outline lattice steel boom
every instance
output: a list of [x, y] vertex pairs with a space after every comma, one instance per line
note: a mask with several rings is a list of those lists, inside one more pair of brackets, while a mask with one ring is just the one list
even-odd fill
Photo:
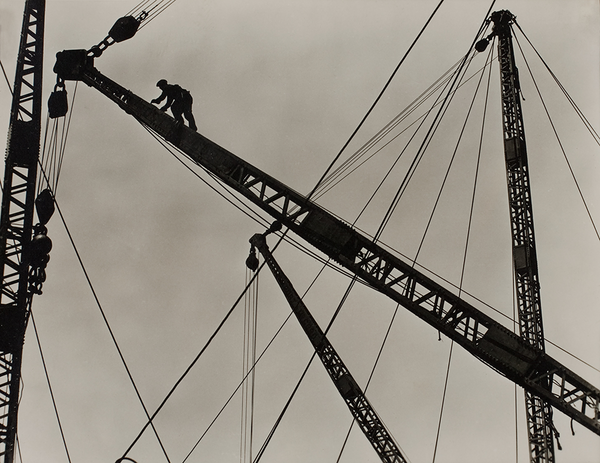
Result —
[[61, 78], [67, 80], [79, 80], [99, 91], [144, 125], [187, 155], [191, 160], [209, 171], [221, 181], [265, 211], [304, 240], [356, 275], [375, 289], [386, 295], [456, 342], [473, 355], [528, 391], [546, 400], [554, 407], [600, 435], [600, 390], [542, 351], [526, 342], [510, 330], [365, 236], [302, 195], [198, 133], [180, 124], [159, 109], [100, 73], [93, 65], [93, 59], [87, 56], [85, 49], [59, 52], [55, 70]]
[[338, 391], [346, 403], [357, 424], [380, 458], [383, 463], [404, 463], [408, 461], [401, 452], [398, 446], [370, 403], [362, 390], [328, 339], [275, 259], [268, 247], [264, 234], [257, 234], [252, 237], [250, 242], [263, 256], [267, 265], [270, 269], [300, 324], [313, 346]]
[[[542, 318], [541, 302], [529, 173], [524, 125], [520, 97], [520, 85], [512, 41], [511, 25], [516, 18], [508, 11], [503, 10], [492, 13], [490, 19], [493, 23], [492, 34], [478, 43], [478, 50], [485, 49], [490, 38], [498, 37], [498, 58], [500, 73], [504, 148], [508, 193], [512, 243], [513, 266], [520, 333], [522, 339], [532, 347], [544, 353], [545, 347]], [[525, 391], [525, 397], [530, 457], [531, 463], [553, 463], [555, 459], [554, 442], [553, 438], [555, 431], [552, 418], [552, 408], [546, 401], [529, 391]]]
[[39, 292], [31, 282], [36, 278], [31, 276], [33, 220], [37, 167], [40, 145], [42, 74], [45, 0], [26, 0], [11, 111], [5, 166], [4, 186], [0, 222], [1, 289], [0, 296], [0, 463], [12, 463], [14, 459], [14, 447], [17, 428], [17, 417], [22, 353], [31, 300], [34, 293]]

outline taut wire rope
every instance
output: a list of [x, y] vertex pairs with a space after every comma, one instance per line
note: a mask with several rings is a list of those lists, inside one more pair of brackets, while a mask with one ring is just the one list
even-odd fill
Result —
[[[555, 74], [544, 59], [517, 22], [515, 19], [515, 24], [523, 36], [525, 38], [536, 54], [559, 88], [563, 93], [589, 132], [599, 146], [600, 146], [600, 136], [596, 130], [579, 107]], [[518, 38], [515, 36], [518, 44]]]
[[[169, 147], [165, 142], [156, 135], [146, 126], [144, 126], [149, 133], [160, 143], [162, 144], [164, 148], [168, 150], [173, 156], [189, 170], [211, 188], [227, 200], [227, 201], [232, 202], [230, 199], [224, 197], [224, 195], [216, 190], [216, 188], [207, 183], [204, 179], [203, 179], [184, 162], [178, 157], [175, 154]], [[185, 463], [185, 462], [193, 452], [197, 446], [204, 437], [208, 431], [214, 423], [227, 404], [221, 409], [221, 410], [215, 419], [209, 426], [209, 427], [196, 443], [190, 452], [183, 461]], [[497, 309], [481, 300], [477, 298], [473, 295], [468, 294], [472, 297], [477, 300], [481, 303], [485, 305], [489, 308], [497, 312], [498, 314], [503, 316], [509, 320], [512, 320], [507, 316]], [[157, 410], [150, 419], [152, 420], [164, 405], [170, 396], [170, 394], [174, 391], [172, 390], [171, 392], [159, 407]], [[130, 447], [127, 451], [126, 453], [128, 453], [130, 449], [134, 446], [137, 441], [141, 436], [141, 435], [145, 430], [146, 427], [147, 429], [148, 423], [144, 428], [138, 436], [135, 441]], [[430, 272], [434, 275], [435, 275], [443, 280], [447, 283], [453, 286], [454, 286], [451, 282], [438, 275], [433, 272]], [[227, 403], [231, 400], [237, 391], [241, 386], [242, 382], [238, 387], [231, 396], [228, 402]], [[569, 354], [591, 367], [596, 368], [586, 362], [576, 357], [569, 353]], [[247, 214], [247, 212], [243, 210], [236, 205], [234, 206], [237, 207], [245, 213]], [[228, 318], [230, 314], [228, 313], [225, 318]], [[178, 381], [179, 384], [183, 378], [183, 377]], [[190, 368], [191, 370], [191, 365], [186, 371], [187, 372]], [[194, 362], [193, 363], [197, 362], [197, 357]], [[173, 387], [176, 388], [178, 384], [177, 384]], [[261, 267], [260, 267], [257, 273], [259, 272]], [[257, 219], [253, 219], [257, 221], [259, 220]], [[428, 270], [425, 267], [424, 270]], [[216, 334], [216, 332], [213, 336], [213, 338]], [[260, 360], [260, 356], [257, 361]], [[221, 323], [224, 323], [225, 319], [224, 321]], [[264, 227], [264, 222], [263, 225]], [[336, 267], [331, 267], [334, 268]], [[467, 294], [469, 293], [464, 293]], [[240, 298], [242, 297], [241, 295]]]
[[517, 37], [515, 36], [517, 43], [527, 67], [529, 73], [531, 77], [545, 112], [563, 156], [575, 185], [588, 217], [597, 238], [600, 242], [600, 233], [596, 225], [586, 200], [574, 172], [570, 161], [567, 155], [563, 144], [558, 133], [545, 101], [542, 95], [536, 80], [527, 61]]
[[[192, 448], [181, 463], [185, 463], [207, 434], [222, 413], [241, 387], [242, 387], [243, 383], [255, 368], [274, 342], [293, 315], [293, 311], [291, 311], [276, 331], [255, 361], [251, 368], [231, 394], [225, 403]], [[302, 297], [304, 297], [316, 282], [322, 272], [325, 268], [324, 264], [318, 273], [305, 291]], [[264, 261], [256, 272], [258, 273], [265, 264]]]
[[[256, 372], [254, 366], [256, 362], [257, 344], [256, 340], [258, 319], [259, 278], [256, 278], [249, 291], [245, 292], [244, 309], [243, 338], [242, 373], [244, 380], [242, 383], [242, 401], [240, 451], [240, 463], [248, 463], [252, 462], [254, 421], [254, 408]], [[252, 271], [247, 266], [246, 271], [246, 285], [252, 276]]]
[[62, 117], [53, 119], [51, 124], [49, 115], [46, 120], [40, 165], [41, 170], [44, 172], [43, 178], [39, 179], [38, 189], [38, 193], [42, 190], [45, 184], [51, 191], [55, 197], [57, 193], [58, 184], [66, 150], [68, 136], [70, 128], [74, 105], [78, 86], [78, 82], [76, 82], [68, 114], [68, 118]]
[[[44, 183], [52, 190], [54, 203], [73, 249], [95, 301], [125, 370], [143, 409], [149, 418], [149, 414], [138, 388], [105, 313], [71, 233], [56, 197], [56, 191], [65, 153], [78, 84], [77, 81], [71, 102], [68, 118], [65, 122], [64, 117], [55, 118], [49, 141], [48, 137], [50, 117], [47, 117], [44, 141], [42, 145], [42, 154], [38, 164], [42, 176], [38, 181], [38, 190], [42, 189]], [[153, 424], [153, 431], [168, 463], [170, 460], [160, 437]], [[63, 119], [61, 131], [59, 119]]]
[[407, 172], [398, 189], [375, 234], [375, 241], [378, 241], [389, 222], [401, 198], [420, 163], [438, 127], [453, 98], [452, 90], [457, 84], [464, 73], [473, 56], [469, 59], [467, 54], [456, 73], [448, 92], [434, 117], [432, 122], [412, 161]]
[[140, 17], [142, 14], [146, 14], [142, 19], [139, 29], [143, 28], [175, 2], [177, 0], [143, 0], [126, 14], [126, 16]]
[[[377, 357], [372, 368], [367, 384], [365, 388], [365, 394], [377, 367], [380, 358], [384, 348], [396, 315], [399, 306], [396, 306], [393, 317], [390, 322], [383, 341], [378, 353]], [[394, 163], [387, 173], [382, 182], [380, 182], [379, 186], [375, 191], [371, 197], [367, 202], [367, 203], [363, 208], [359, 215], [360, 216], [365, 210], [367, 206], [374, 196], [377, 191], [381, 186], [385, 180], [390, 174], [392, 169], [395, 164]], [[352, 429], [354, 421], [353, 421], [350, 426], [345, 438], [337, 460], [339, 462], [343, 453], [345, 447], [349, 438], [350, 433]], [[407, 144], [398, 157], [397, 156], [396, 163], [400, 157], [404, 152], [408, 146], [410, 142], [414, 137], [425, 120], [424, 118], [423, 120]], [[438, 100], [436, 100], [429, 111], [428, 111], [426, 115], [434, 109], [438, 104]], [[456, 89], [454, 89], [451, 87], [448, 94], [454, 95]], [[468, 68], [468, 64], [463, 71], [463, 76], [465, 75]], [[466, 55], [461, 61], [466, 60], [468, 55]], [[413, 267], [416, 262], [416, 256], [413, 262]], [[472, 103], [468, 113], [470, 113], [472, 107]], [[460, 87], [460, 82], [458, 82], [457, 88]], [[487, 64], [480, 70], [484, 70]], [[453, 156], [453, 160], [456, 153], [456, 149]], [[460, 66], [457, 72], [460, 73]], [[478, 35], [482, 32], [480, 31]], [[452, 79], [450, 78], [448, 82]], [[446, 109], [448, 106], [446, 104]], [[358, 216], [357, 218], [356, 220], [358, 220]], [[480, 80], [481, 83], [481, 77]], [[468, 120], [468, 114], [467, 117]], [[464, 132], [464, 126], [463, 129]], [[483, 76], [483, 71], [482, 73]], [[479, 83], [478, 86], [479, 88]], [[434, 123], [435, 125], [435, 120]], [[461, 135], [462, 137], [462, 132]], [[409, 172], [410, 174], [410, 169]], [[442, 188], [443, 190], [443, 185]], [[441, 190], [440, 193], [441, 195]], [[432, 214], [433, 216], [433, 211]], [[426, 235], [426, 230], [425, 233]], [[423, 238], [424, 240], [424, 235]]]
[[[379, 94], [367, 112], [349, 138], [342, 147], [338, 153], [307, 196], [309, 201], [316, 192], [342, 154], [358, 132], [383, 96], [389, 86], [403, 63], [416, 44], [419, 39], [445, 0], [441, 0], [436, 7], [408, 49]], [[254, 463], [258, 462], [267, 445], [281, 420], [288, 406], [289, 402], [285, 407], [260, 451]], [[347, 296], [345, 296], [329, 324], [328, 329], [332, 324], [340, 310], [344, 301]], [[349, 294], [357, 278], [353, 277], [345, 294]], [[299, 386], [305, 375], [315, 354], [313, 354], [298, 384]], [[291, 401], [294, 394], [297, 389], [296, 387], [289, 400]], [[496, 2], [493, 0], [492, 5]]]
[[[253, 462], [254, 463], [258, 463], [262, 457], [275, 432], [282, 420], [306, 375], [313, 361], [317, 354], [316, 349], [312, 354], [304, 370], [280, 414], [274, 424], [257, 455]], [[351, 281], [326, 328], [323, 332], [326, 337], [350, 294], [353, 287], [358, 277], [354, 276]]]
[[4, 78], [7, 84], [9, 90], [11, 94], [11, 97], [13, 94], [13, 89], [10, 83], [10, 81], [5, 70], [2, 60], [0, 60], [0, 67], [2, 71]]
[[379, 102], [390, 85], [398, 71], [426, 29], [434, 17], [437, 12], [444, 2], [444, 0], [441, 0], [437, 5], [422, 28], [405, 53], [380, 92], [373, 103], [343, 146], [313, 188], [307, 197], [307, 199], [311, 199], [313, 195], [320, 186], [342, 154], [363, 125]]
[[[463, 70], [469, 61], [468, 57], [470, 53], [467, 53], [461, 63], [455, 74], [455, 77], [450, 86], [450, 88], [438, 110], [430, 127], [409, 169], [409, 172], [398, 189], [396, 194], [375, 235], [374, 241], [378, 241], [393, 213], [401, 196], [406, 184], [411, 177], [421, 159], [442, 116], [445, 112], [448, 103], [453, 97], [452, 89], [456, 87], [461, 75], [464, 75]], [[478, 31], [469, 48], [469, 51], [473, 50], [477, 40], [488, 26], [489, 22], [488, 18], [496, 0], [493, 0]]]
[[[456, 68], [461, 62], [463, 58], [461, 58], [419, 96], [357, 150], [325, 179], [313, 198], [315, 200], [323, 196], [371, 159], [422, 119], [427, 117], [435, 107], [441, 103], [438, 98], [433, 106], [428, 110], [419, 116], [406, 127], [396, 134], [391, 137], [387, 142], [383, 142], [384, 138], [388, 135], [438, 91], [448, 84], [454, 74], [452, 70]], [[483, 69], [479, 69], [468, 78], [463, 80], [459, 86], [452, 91], [455, 92], [478, 74]], [[378, 143], [383, 143], [382, 145], [376, 149], [375, 148]], [[366, 159], [360, 160], [365, 157], [366, 155]], [[373, 150], [371, 154], [368, 153]]]
[[[338, 167], [331, 172], [321, 183], [315, 193], [314, 198], [317, 199], [332, 188], [330, 185], [334, 182], [339, 183], [338, 179], [357, 162], [366, 153], [403, 121], [405, 120], [431, 97], [440, 88], [451, 78], [452, 71], [460, 63], [460, 59], [440, 77], [416, 98], [387, 124], [374, 135], [346, 160]], [[399, 133], [401, 134], [413, 125], [416, 121]], [[424, 115], [416, 119], [418, 120], [426, 116], [429, 112], [428, 110]], [[359, 167], [366, 162], [366, 161], [362, 161]], [[349, 174], [344, 174], [345, 178]], [[373, 156], [372, 154], [367, 160]], [[355, 168], [351, 172], [357, 169]]]
[[[80, 253], [76, 244], [57, 200], [54, 197], [54, 203], [61, 219], [63, 225], [87, 283], [107, 329], [130, 381], [146, 415], [150, 419], [147, 407], [144, 402], [118, 342], [109, 322], [87, 270]], [[159, 444], [168, 462], [171, 463], [168, 455], [156, 429], [152, 423], [152, 428]], [[41, 165], [40, 168], [47, 182], [49, 181]]]
[[50, 379], [41, 343], [34, 316], [32, 311], [30, 311], [30, 315], [34, 329], [35, 336], [37, 343], [44, 372], [51, 399], [59, 430], [67, 458], [70, 463], [72, 462], [63, 428], [58, 409], [54, 393]]
[[[486, 90], [480, 133], [477, 157], [468, 222], [464, 248], [462, 265], [461, 269], [458, 298], [462, 297], [462, 291], [467, 260], [473, 217], [479, 174], [487, 110], [488, 106], [491, 75], [491, 66], [489, 66]], [[443, 414], [446, 401], [448, 383], [451, 369], [454, 340], [451, 340], [444, 384], [436, 434], [432, 463], [435, 463], [441, 430]], [[482, 72], [476, 88], [458, 141], [451, 159], [454, 160], [460, 142], [465, 129], [481, 84], [484, 76], [484, 72]], [[491, 47], [485, 62], [491, 62], [491, 58], [493, 51], [493, 47]], [[431, 214], [427, 229], [428, 229], [435, 211], [435, 207]], [[452, 160], [449, 167], [444, 180], [444, 184], [449, 173], [452, 163]], [[436, 204], [437, 205], [439, 199], [439, 195]]]

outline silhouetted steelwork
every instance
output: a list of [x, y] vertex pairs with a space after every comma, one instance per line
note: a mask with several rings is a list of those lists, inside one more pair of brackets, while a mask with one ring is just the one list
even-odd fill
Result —
[[522, 340], [519, 336], [379, 245], [302, 195], [198, 133], [184, 126], [154, 106], [102, 74], [93, 65], [93, 59], [86, 56], [85, 50], [71, 50], [58, 53], [55, 69], [64, 80], [79, 80], [98, 90], [143, 124], [184, 153], [194, 162], [208, 170], [224, 183], [254, 203], [306, 241], [373, 287], [397, 302], [503, 375], [528, 391], [546, 400], [554, 407], [600, 436], [600, 390], [539, 349]]
[[[271, 253], [266, 242], [265, 234], [256, 234], [251, 238], [250, 242], [263, 256], [267, 265], [273, 274], [302, 328], [309, 339], [329, 375], [349, 409], [357, 424], [380, 458], [383, 463], [405, 463], [409, 461], [404, 457], [396, 443], [337, 352], [327, 338], [293, 286]], [[256, 267], [248, 266], [255, 271]]]
[[[541, 351], [545, 351], [538, 269], [526, 143], [520, 96], [520, 87], [518, 71], [516, 66], [512, 41], [511, 26], [515, 18], [509, 11], [504, 10], [492, 13], [491, 18], [494, 24], [492, 34], [498, 38], [498, 59], [500, 67], [500, 73], [505, 159], [511, 224], [513, 264], [520, 333], [522, 339], [531, 346]], [[555, 461], [555, 455], [553, 435], [555, 431], [552, 418], [552, 408], [545, 400], [525, 390], [525, 396], [530, 457], [532, 463], [551, 463]]]
[[45, 0], [26, 0], [14, 87], [6, 156], [0, 227], [1, 284], [0, 301], [0, 463], [12, 463], [14, 459], [14, 448], [16, 435], [23, 343], [33, 294], [39, 292], [43, 281], [44, 253], [51, 246], [42, 226], [35, 233], [40, 236], [32, 246], [34, 204], [38, 157], [40, 148], [42, 73], [45, 6]]

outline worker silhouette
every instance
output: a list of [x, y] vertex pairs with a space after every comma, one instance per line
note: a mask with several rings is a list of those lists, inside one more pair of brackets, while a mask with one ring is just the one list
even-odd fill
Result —
[[192, 130], [197, 130], [194, 117], [192, 113], [192, 107], [193, 99], [189, 91], [184, 89], [176, 84], [170, 84], [164, 79], [162, 79], [157, 82], [156, 86], [162, 90], [162, 94], [157, 98], [152, 100], [151, 103], [159, 103], [166, 98], [166, 103], [160, 108], [163, 112], [170, 108], [174, 118], [178, 122], [183, 123], [183, 114], [188, 122], [189, 126]]

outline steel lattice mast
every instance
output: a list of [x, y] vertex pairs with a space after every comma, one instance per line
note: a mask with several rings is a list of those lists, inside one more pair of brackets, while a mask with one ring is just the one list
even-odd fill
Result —
[[1, 287], [0, 298], [0, 463], [13, 463], [14, 457], [22, 354], [26, 327], [33, 294], [40, 292], [43, 268], [37, 265], [37, 244], [46, 240], [33, 239], [33, 221], [38, 157], [40, 148], [42, 74], [45, 0], [26, 0], [25, 6], [11, 110], [6, 156], [0, 224]]
[[[518, 70], [515, 64], [514, 51], [512, 41], [511, 26], [515, 18], [509, 11], [503, 10], [492, 14], [491, 19], [494, 24], [492, 34], [498, 37], [498, 57], [500, 72], [504, 145], [512, 239], [513, 266], [520, 333], [521, 338], [532, 347], [542, 352], [545, 351], [540, 292], [528, 164], [525, 135], [520, 96], [520, 88]], [[555, 462], [554, 453], [552, 408], [546, 401], [529, 391], [525, 391], [526, 408], [530, 457], [531, 463]]]

